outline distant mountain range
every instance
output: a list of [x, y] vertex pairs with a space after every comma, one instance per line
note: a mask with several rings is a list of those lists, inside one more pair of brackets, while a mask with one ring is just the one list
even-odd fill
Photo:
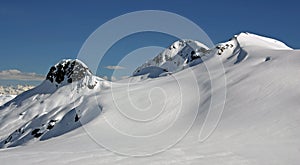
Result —
[[15, 86], [0, 86], [0, 94], [5, 95], [18, 95], [24, 92], [25, 91], [26, 91], [35, 87], [36, 86], [28, 85], [17, 85]]

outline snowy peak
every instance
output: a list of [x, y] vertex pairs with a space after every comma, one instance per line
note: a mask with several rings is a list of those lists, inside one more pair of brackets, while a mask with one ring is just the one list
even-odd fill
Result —
[[57, 85], [66, 84], [66, 83], [70, 83], [81, 80], [85, 77], [87, 76], [91, 76], [92, 74], [90, 70], [88, 68], [84, 63], [77, 59], [74, 60], [68, 59], [67, 60], [63, 60], [58, 63], [50, 68], [50, 70], [47, 75], [46, 78], [46, 80], [48, 80], [53, 83]]
[[248, 59], [248, 58], [253, 59], [257, 59], [255, 63], [259, 63], [261, 61], [268, 61], [272, 58], [269, 56], [260, 56], [260, 54], [251, 54], [251, 57], [249, 57], [249, 51], [258, 50], [264, 51], [267, 50], [293, 50], [293, 49], [287, 46], [287, 45], [280, 41], [270, 38], [261, 36], [254, 34], [249, 33], [245, 32], [247, 33], [241, 33], [237, 35], [236, 35], [228, 41], [226, 42], [217, 44], [215, 48], [217, 52], [218, 57], [223, 60], [223, 65], [234, 65], [244, 61]]
[[209, 48], [205, 45], [197, 41], [191, 40], [180, 40], [175, 42], [166, 49], [151, 60], [148, 61], [139, 67], [134, 71], [133, 76], [143, 75], [149, 73], [149, 77], [154, 78], [152, 77], [157, 77], [162, 74], [164, 74], [170, 72], [177, 72], [187, 67], [191, 64], [197, 63], [201, 62], [201, 57], [205, 56], [209, 51]]
[[196, 65], [200, 63], [213, 57], [217, 57], [222, 59], [223, 63], [227, 65], [232, 65], [240, 63], [248, 58], [248, 53], [247, 51], [253, 47], [257, 49], [284, 50], [293, 50], [282, 42], [274, 39], [253, 34], [246, 32], [236, 35], [227, 42], [223, 43], [216, 44], [215, 47], [209, 49], [207, 46], [197, 41], [189, 40], [180, 40], [175, 42], [170, 46], [162, 52], [152, 59], [148, 61], [139, 67], [133, 72], [133, 76], [146, 75], [147, 77], [154, 78], [177, 72], [182, 70], [188, 67]]
[[257, 50], [257, 48], [277, 50], [293, 50], [293, 49], [287, 46], [287, 45], [280, 41], [274, 39], [253, 34], [246, 32], [245, 33], [241, 33], [237, 35], [236, 35], [228, 41], [226, 42], [217, 44], [214, 49], [217, 49], [217, 53], [218, 55], [222, 55], [222, 57], [226, 57], [230, 58], [235, 55], [239, 54], [242, 52], [246, 53], [246, 50], [250, 48], [256, 47]]
[[106, 81], [98, 77], [94, 76], [85, 64], [78, 60], [63, 60], [51, 67], [45, 81], [36, 87], [25, 92], [0, 107], [0, 121], [4, 121], [0, 123], [0, 148], [3, 148], [23, 145], [34, 140], [44, 140], [64, 134], [77, 128], [82, 124], [91, 120], [101, 112], [101, 109], [97, 105], [93, 106], [86, 106], [86, 103], [94, 101], [94, 99], [87, 99], [93, 96], [92, 93], [98, 92], [109, 85]]
[[278, 40], [262, 36], [254, 34], [248, 33], [249, 32], [244, 32], [234, 36], [233, 39], [236, 39], [239, 43], [241, 47], [248, 47], [252, 46], [263, 47], [264, 49], [268, 48], [266, 49], [287, 50], [293, 50], [284, 43]]

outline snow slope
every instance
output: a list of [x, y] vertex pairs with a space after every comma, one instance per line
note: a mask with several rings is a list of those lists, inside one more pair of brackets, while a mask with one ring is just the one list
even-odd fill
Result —
[[11, 100], [17, 96], [18, 95], [30, 89], [34, 88], [34, 86], [28, 85], [18, 85], [14, 86], [0, 86], [0, 106]]
[[13, 99], [16, 95], [10, 95], [4, 94], [0, 94], [0, 105], [2, 105], [9, 101]]
[[[141, 75], [117, 82], [109, 82], [92, 75], [81, 61], [75, 60], [77, 71], [83, 70], [83, 74], [73, 74], [74, 66], [70, 65], [75, 61], [66, 60], [55, 66], [50, 71], [45, 81], [39, 86], [17, 97], [0, 108], [0, 135], [1, 143], [0, 158], [1, 164], [175, 164], [285, 164], [299, 164], [300, 144], [300, 103], [298, 99], [300, 95], [300, 81], [298, 77], [300, 70], [300, 50], [293, 50], [281, 42], [271, 39], [247, 33], [241, 33], [225, 43], [219, 44], [201, 54], [209, 57], [193, 67], [182, 70], [182, 66], [188, 63], [172, 68], [172, 74], [161, 77], [156, 76], [146, 79]], [[150, 67], [164, 66], [166, 61], [159, 63], [148, 62], [138, 69]], [[173, 57], [179, 54], [177, 50], [169, 55]], [[216, 61], [221, 61], [224, 67], [222, 68]], [[148, 155], [143, 157], [131, 157]]]
[[58, 136], [64, 133], [79, 127], [81, 125], [79, 121], [80, 117], [84, 114], [88, 117], [88, 110], [80, 107], [86, 95], [90, 95], [91, 91], [99, 89], [103, 84], [101, 78], [93, 76], [85, 65], [80, 60], [63, 60], [51, 68], [45, 81], [35, 88], [27, 91], [18, 96], [12, 100], [4, 104], [0, 109], [1, 114], [0, 117], [1, 122], [0, 125], [0, 148], [19, 146], [38, 139], [48, 139], [52, 137]]

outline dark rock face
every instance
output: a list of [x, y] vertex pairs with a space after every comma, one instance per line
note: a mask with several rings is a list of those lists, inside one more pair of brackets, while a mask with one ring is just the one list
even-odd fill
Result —
[[70, 83], [83, 79], [87, 73], [90, 73], [89, 69], [83, 65], [80, 61], [76, 60], [64, 60], [54, 66], [51, 67], [46, 77], [46, 80], [48, 80], [53, 83], [54, 82], [58, 83], [59, 84], [65, 80], [69, 83]]
[[79, 121], [80, 117], [77, 113], [75, 117], [75, 122]]
[[38, 129], [34, 129], [31, 134], [36, 138], [39, 138], [43, 133], [38, 132], [41, 130], [37, 128]]

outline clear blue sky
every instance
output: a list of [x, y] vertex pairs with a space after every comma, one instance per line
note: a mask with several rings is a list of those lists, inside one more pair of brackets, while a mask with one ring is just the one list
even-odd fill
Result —
[[[0, 0], [0, 70], [17, 69], [23, 72], [34, 72], [43, 75], [47, 73], [49, 67], [64, 58], [75, 58], [83, 43], [92, 32], [105, 22], [113, 18], [126, 13], [141, 10], [164, 10], [176, 13], [185, 17], [191, 20], [197, 24], [207, 33], [214, 43], [221, 42], [227, 40], [239, 32], [246, 31], [272, 37], [280, 40], [294, 48], [300, 48], [300, 24], [298, 19], [300, 15], [300, 2], [296, 0], [292, 1], [288, 0], [282, 1], [267, 1], [257, 0], [245, 1], [239, 0], [233, 1], [229, 0], [223, 1], [200, 1], [182, 0], [160, 1], [151, 0], [135, 1], [131, 0], [115, 1], [116, 0], [102, 1], [30, 1]], [[104, 65], [113, 65], [113, 61], [108, 59]], [[161, 46], [168, 45], [172, 43], [165, 43]]]

